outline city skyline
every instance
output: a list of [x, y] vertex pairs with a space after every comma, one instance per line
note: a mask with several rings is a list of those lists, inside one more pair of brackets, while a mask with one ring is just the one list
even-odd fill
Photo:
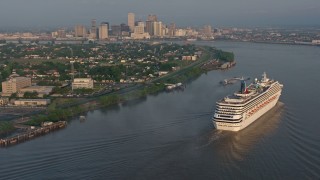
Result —
[[1, 27], [44, 27], [73, 26], [77, 24], [85, 24], [92, 19], [97, 19], [98, 22], [106, 21], [112, 24], [127, 23], [127, 16], [129, 12], [135, 13], [135, 20], [146, 20], [149, 14], [156, 14], [161, 20], [167, 24], [174, 22], [180, 26], [199, 26], [207, 24], [215, 26], [288, 26], [292, 25], [311, 26], [319, 26], [320, 24], [317, 18], [320, 17], [320, 2], [313, 0], [292, 0], [290, 4], [283, 1], [277, 1], [273, 0], [266, 2], [259, 2], [252, 0], [246, 0], [239, 3], [234, 0], [223, 1], [219, 0], [215, 1], [203, 0], [195, 2], [188, 0], [182, 1], [178, 0], [168, 1], [158, 1], [154, 2], [145, 0], [134, 1], [123, 0], [119, 1], [87, 0], [69, 0], [65, 1], [59, 0], [54, 1], [42, 0], [31, 0], [27, 3], [21, 0], [2, 0], [0, 10], [0, 17]]

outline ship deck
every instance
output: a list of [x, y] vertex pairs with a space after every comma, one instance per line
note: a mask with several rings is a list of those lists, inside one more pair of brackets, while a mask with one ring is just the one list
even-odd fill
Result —
[[[249, 87], [248, 85], [248, 91], [250, 92], [254, 91], [254, 94], [249, 96], [238, 96], [234, 94], [239, 93], [241, 92], [236, 92], [236, 93], [226, 97], [217, 102], [219, 105], [219, 103], [226, 104], [237, 104], [237, 105], [246, 103], [247, 102], [261, 94], [267, 91], [267, 90], [270, 86], [263, 88], [262, 91], [259, 92], [253, 85], [252, 83]], [[225, 99], [228, 98], [227, 100]]]

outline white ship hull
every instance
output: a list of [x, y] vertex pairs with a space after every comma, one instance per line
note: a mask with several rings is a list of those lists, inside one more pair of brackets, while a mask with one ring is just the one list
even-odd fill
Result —
[[[244, 120], [242, 122], [238, 123], [228, 123], [212, 121], [216, 129], [220, 130], [235, 131], [239, 131], [245, 128], [251, 124], [275, 106], [277, 103], [281, 94], [281, 91], [277, 93], [277, 98], [276, 98], [258, 111], [253, 115], [247, 118], [246, 119], [246, 115], [243, 115]], [[246, 112], [245, 114], [247, 114]]]

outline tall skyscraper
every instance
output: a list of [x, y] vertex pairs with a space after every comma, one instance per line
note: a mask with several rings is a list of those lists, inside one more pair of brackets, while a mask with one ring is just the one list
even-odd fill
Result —
[[99, 38], [100, 40], [104, 40], [108, 39], [109, 35], [108, 31], [109, 31], [108, 23], [104, 22], [103, 24], [102, 22], [99, 28]]
[[92, 19], [91, 22], [91, 26], [92, 28], [96, 28], [96, 19]]
[[141, 21], [136, 24], [138, 25], [134, 27], [134, 31], [135, 32], [131, 33], [131, 38], [136, 39], [150, 39], [150, 37], [149, 33], [145, 33], [145, 26], [144, 22], [141, 22]]
[[147, 21], [158, 21], [158, 19], [156, 15], [152, 14], [151, 14], [149, 15], [148, 16]]
[[148, 21], [147, 19], [146, 24], [146, 32], [148, 32], [150, 36], [153, 36], [154, 34], [154, 21]]
[[59, 29], [57, 32], [57, 38], [66, 38], [66, 34], [65, 29]]
[[86, 30], [85, 26], [81, 25], [76, 25], [74, 30], [75, 32], [75, 37], [81, 37], [85, 38], [87, 33]]
[[163, 35], [163, 26], [162, 22], [158, 21], [160, 22], [153, 22], [154, 28], [154, 36], [162, 37]]
[[138, 22], [138, 24], [139, 25], [135, 26], [134, 31], [135, 34], [141, 34], [145, 33], [144, 29], [145, 27], [144, 22]]
[[121, 31], [124, 32], [129, 32], [130, 30], [129, 26], [123, 23], [119, 26], [121, 26]]
[[121, 26], [119, 25], [112, 25], [111, 27], [112, 35], [115, 36], [120, 36], [121, 34]]
[[148, 15], [146, 23], [146, 33], [147, 31], [150, 35], [151, 36], [155, 36], [155, 27], [156, 25], [154, 24], [157, 24], [158, 20], [157, 16], [153, 14], [149, 14], [151, 15]]
[[204, 27], [203, 34], [208, 37], [211, 37], [212, 35], [212, 27], [209, 25], [205, 25]]
[[134, 31], [135, 21], [135, 14], [133, 13], [128, 13], [128, 25], [132, 33]]
[[92, 19], [91, 23], [90, 38], [95, 39], [97, 38], [97, 30], [96, 23], [96, 19]]
[[169, 27], [168, 34], [171, 38], [172, 37], [175, 36], [176, 26], [176, 24], [175, 23], [171, 23]]

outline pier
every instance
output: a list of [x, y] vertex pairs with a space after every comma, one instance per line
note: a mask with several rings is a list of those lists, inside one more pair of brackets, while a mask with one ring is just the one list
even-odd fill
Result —
[[0, 139], [0, 147], [6, 147], [18, 144], [32, 139], [36, 137], [42, 136], [54, 131], [64, 128], [67, 126], [67, 122], [65, 121], [58, 121], [60, 122], [50, 123], [48, 124], [38, 128], [29, 130], [26, 132], [16, 135], [15, 136], [3, 139]]

